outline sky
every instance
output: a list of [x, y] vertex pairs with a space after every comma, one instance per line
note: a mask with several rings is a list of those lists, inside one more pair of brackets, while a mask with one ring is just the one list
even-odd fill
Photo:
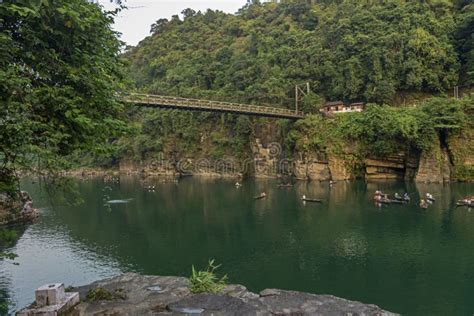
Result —
[[[150, 34], [150, 28], [153, 23], [161, 18], [165, 18], [169, 19], [172, 15], [179, 14], [186, 8], [191, 8], [197, 11], [206, 11], [207, 9], [220, 10], [229, 13], [234, 13], [246, 3], [246, 0], [126, 0], [125, 4], [128, 8], [119, 13], [115, 22], [115, 30], [122, 33], [121, 40], [127, 44], [135, 46], [140, 41]], [[101, 0], [99, 1], [108, 11], [116, 6], [110, 3], [110, 0]]]

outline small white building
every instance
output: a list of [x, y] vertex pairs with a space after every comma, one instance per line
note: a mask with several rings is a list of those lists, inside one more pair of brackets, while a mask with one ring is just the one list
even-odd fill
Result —
[[327, 102], [320, 111], [324, 114], [328, 115], [341, 113], [362, 112], [364, 108], [364, 103], [361, 102], [357, 103], [352, 103], [347, 105], [345, 104], [341, 101], [335, 101], [333, 102]]

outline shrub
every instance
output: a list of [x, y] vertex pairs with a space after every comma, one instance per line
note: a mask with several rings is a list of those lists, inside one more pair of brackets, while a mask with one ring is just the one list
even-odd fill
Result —
[[189, 288], [192, 294], [203, 293], [210, 293], [217, 294], [221, 292], [225, 287], [227, 279], [227, 275], [225, 275], [220, 279], [216, 276], [215, 272], [221, 265], [214, 265], [214, 260], [209, 260], [207, 269], [203, 271], [197, 271], [193, 265], [192, 268], [192, 274], [189, 279]]

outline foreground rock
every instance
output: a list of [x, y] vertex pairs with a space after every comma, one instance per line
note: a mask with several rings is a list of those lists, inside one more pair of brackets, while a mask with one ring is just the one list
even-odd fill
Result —
[[[86, 286], [79, 287], [72, 290], [79, 292], [81, 303], [74, 308], [71, 315], [184, 315], [189, 314], [212, 315], [395, 315], [376, 306], [347, 300], [328, 295], [317, 295], [299, 292], [268, 289], [256, 294], [248, 291], [243, 285], [228, 285], [221, 295], [207, 294], [198, 294], [194, 295], [189, 292], [187, 279], [179, 277], [143, 276], [133, 273], [129, 273], [113, 278], [99, 281]], [[90, 294], [100, 292], [112, 293], [105, 301]]]

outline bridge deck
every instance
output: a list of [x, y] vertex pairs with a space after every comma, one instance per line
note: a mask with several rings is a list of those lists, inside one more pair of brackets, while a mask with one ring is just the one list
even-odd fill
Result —
[[257, 116], [268, 117], [294, 119], [301, 119], [305, 117], [304, 113], [286, 109], [264, 106], [260, 106], [225, 102], [205, 100], [153, 95], [142, 94], [130, 94], [122, 98], [125, 102], [132, 103], [138, 106], [158, 107], [163, 108], [197, 111], [216, 112], [251, 115]]

